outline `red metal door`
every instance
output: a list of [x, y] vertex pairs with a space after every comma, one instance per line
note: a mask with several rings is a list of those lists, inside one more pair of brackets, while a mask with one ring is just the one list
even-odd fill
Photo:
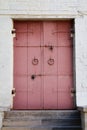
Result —
[[69, 21], [49, 22], [45, 21], [47, 22], [16, 22], [15, 25], [16, 33], [16, 37], [14, 40], [14, 86], [16, 90], [16, 95], [14, 98], [14, 109], [73, 109], [74, 107], [73, 99], [71, 95], [71, 90], [73, 87], [72, 65], [72, 45], [70, 37], [71, 22]]

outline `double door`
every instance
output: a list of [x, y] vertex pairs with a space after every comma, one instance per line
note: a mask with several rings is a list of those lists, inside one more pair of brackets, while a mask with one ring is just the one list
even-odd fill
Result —
[[44, 22], [36, 21], [26, 21], [21, 22], [19, 21], [15, 21], [14, 23], [14, 27], [16, 30], [16, 36], [14, 39], [14, 87], [16, 91], [16, 92], [13, 105], [14, 109], [73, 109], [74, 107], [74, 98], [71, 93], [72, 88], [73, 88], [72, 59], [72, 38], [71, 40], [70, 35], [71, 25], [72, 27], [71, 21], [42, 21]]

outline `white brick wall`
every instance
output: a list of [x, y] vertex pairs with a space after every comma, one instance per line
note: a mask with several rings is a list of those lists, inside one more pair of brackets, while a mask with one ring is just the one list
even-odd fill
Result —
[[64, 14], [69, 15], [69, 14], [72, 15], [76, 15], [80, 13], [83, 14], [81, 13], [86, 13], [87, 15], [87, 9], [86, 4], [87, 6], [87, 1], [85, 0], [0, 0], [0, 14], [24, 14], [41, 15], [39, 14], [44, 15], [48, 14], [51, 15], [59, 15], [57, 14], [66, 15]]
[[13, 63], [12, 58], [13, 60], [12, 56], [13, 58], [13, 50], [12, 46], [13, 48], [12, 36], [11, 32], [12, 28], [12, 19], [11, 21], [10, 17], [4, 16], [0, 16], [0, 109], [7, 107], [10, 107], [11, 103], [11, 92], [13, 85], [13, 78], [12, 80], [13, 76], [12, 77], [13, 73]]
[[0, 112], [0, 130], [1, 130], [3, 118], [4, 118], [4, 112]]
[[76, 31], [75, 35], [76, 33], [75, 37], [76, 35], [75, 40], [75, 44], [76, 58], [75, 56], [76, 64], [76, 86], [77, 94], [76, 92], [77, 98], [77, 104], [78, 106], [82, 106], [87, 105], [87, 16], [83, 16], [85, 17], [80, 17], [76, 18], [75, 23], [75, 31]]

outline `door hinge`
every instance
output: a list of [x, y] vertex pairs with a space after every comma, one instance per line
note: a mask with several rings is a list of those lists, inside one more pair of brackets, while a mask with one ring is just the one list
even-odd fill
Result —
[[76, 92], [75, 88], [72, 88], [71, 91], [71, 97], [75, 97], [73, 96], [77, 93]]
[[74, 29], [75, 28], [71, 28], [70, 33], [71, 31], [70, 36], [72, 39], [74, 36], [74, 32], [75, 34]]
[[16, 89], [14, 87], [12, 90], [12, 94], [14, 97], [16, 93]]
[[13, 37], [16, 37], [16, 29], [12, 29], [11, 34], [12, 32]]

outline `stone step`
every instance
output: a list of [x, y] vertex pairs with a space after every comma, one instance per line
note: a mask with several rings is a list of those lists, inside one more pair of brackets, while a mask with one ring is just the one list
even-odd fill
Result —
[[79, 126], [81, 121], [80, 118], [76, 119], [72, 118], [68, 119], [46, 119], [42, 120], [42, 125], [51, 125], [64, 126]]
[[18, 120], [17, 121], [13, 121], [7, 120], [9, 121], [5, 120], [4, 119], [3, 126], [4, 127], [11, 127], [12, 125], [12, 127], [16, 126], [20, 127], [24, 126], [22, 127], [27, 126], [34, 126], [41, 125], [41, 120], [31, 120], [30, 121], [28, 120], [23, 121], [25, 120], [22, 121]]
[[42, 111], [38, 110], [40, 111], [13, 111], [5, 112], [5, 116], [4, 118], [2, 130], [82, 130], [81, 127], [81, 122], [80, 113], [76, 110], [61, 110], [63, 111], [55, 110], [43, 110], [45, 111], [41, 110]]
[[67, 126], [74, 125], [80, 125], [81, 120], [80, 119], [79, 117], [78, 119], [76, 118], [77, 119], [71, 118], [68, 119], [46, 119], [38, 120], [40, 119], [34, 120], [25, 120], [27, 119], [23, 120], [25, 119], [21, 120], [22, 119], [18, 120], [17, 119], [13, 120], [9, 119], [4, 119], [3, 125], [4, 127], [11, 126], [29, 126], [44, 125], [57, 125], [61, 126], [60, 125], [65, 126], [69, 125]]
[[44, 126], [46, 127], [40, 126], [42, 127], [38, 126], [40, 127], [3, 127], [2, 130], [81, 130], [81, 127], [79, 126]]
[[42, 111], [44, 110], [40, 111], [13, 111], [5, 112], [5, 119], [14, 118], [21, 119], [19, 118], [24, 119], [24, 118], [29, 119], [54, 119], [69, 118], [79, 118], [80, 116], [79, 112], [76, 110], [64, 110], [60, 111], [58, 110], [52, 111], [54, 110], [50, 110]]

